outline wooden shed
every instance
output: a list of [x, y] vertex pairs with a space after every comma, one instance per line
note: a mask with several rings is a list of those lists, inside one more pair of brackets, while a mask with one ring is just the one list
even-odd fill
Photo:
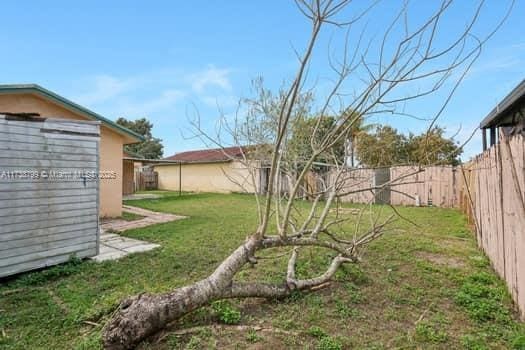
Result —
[[44, 118], [19, 115], [0, 115], [0, 277], [6, 276], [64, 262], [74, 256], [81, 258], [93, 256], [98, 253], [99, 232], [98, 221], [99, 195], [99, 141], [100, 137], [99, 122]]
[[66, 98], [35, 84], [22, 84], [6, 85], [0, 84], [0, 114], [7, 113], [25, 113], [30, 112], [44, 117], [80, 121], [100, 121], [99, 170], [107, 172], [113, 172], [114, 176], [110, 178], [101, 178], [100, 185], [100, 200], [99, 213], [100, 217], [118, 217], [122, 215], [122, 183], [123, 173], [122, 162], [124, 145], [145, 141], [142, 136]]

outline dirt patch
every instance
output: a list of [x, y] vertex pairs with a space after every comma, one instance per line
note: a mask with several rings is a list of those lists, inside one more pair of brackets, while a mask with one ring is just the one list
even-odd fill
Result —
[[445, 256], [440, 254], [434, 253], [424, 252], [420, 252], [416, 255], [419, 257], [427, 260], [437, 265], [446, 266], [454, 268], [465, 268], [465, 262], [458, 258]]
[[447, 249], [455, 249], [461, 251], [463, 250], [470, 245], [471, 240], [470, 238], [452, 237], [454, 238], [450, 237], [445, 239], [441, 239], [436, 243], [441, 247]]
[[162, 333], [151, 339], [149, 344], [145, 342], [144, 346], [137, 349], [144, 350], [154, 345], [155, 349], [161, 350], [189, 348], [239, 348], [253, 350], [262, 350], [270, 348], [280, 349], [285, 348], [289, 348], [288, 344], [291, 339], [301, 340], [301, 343], [308, 344], [312, 342], [312, 339], [306, 338], [299, 333], [271, 327], [243, 325], [223, 325], [211, 324], [209, 325], [180, 330], [164, 330]]

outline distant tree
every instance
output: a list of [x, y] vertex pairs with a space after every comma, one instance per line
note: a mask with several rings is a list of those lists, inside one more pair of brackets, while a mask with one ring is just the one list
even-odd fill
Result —
[[434, 127], [427, 132], [417, 135], [410, 133], [408, 137], [400, 133], [395, 129], [389, 126], [383, 125], [376, 128], [375, 132], [370, 134], [362, 133], [356, 145], [358, 158], [361, 163], [366, 166], [371, 167], [392, 166], [402, 164], [437, 165], [456, 165], [460, 163], [458, 158], [462, 151], [453, 140], [444, 136], [444, 129], [438, 126]]
[[[314, 149], [320, 145], [322, 140], [326, 138], [328, 134], [336, 125], [337, 119], [332, 116], [320, 116], [318, 117], [306, 117], [298, 118], [293, 122], [292, 127], [291, 136], [287, 146], [288, 150], [287, 156], [289, 157], [291, 162], [297, 164], [297, 170], [301, 171], [307, 160], [311, 158], [314, 152]], [[333, 147], [317, 156], [315, 159], [316, 163], [333, 163], [334, 160], [341, 164], [345, 162], [345, 149], [344, 140], [339, 140]], [[319, 171], [328, 170], [327, 166], [319, 165], [314, 165], [314, 170]]]
[[133, 121], [122, 117], [117, 119], [116, 123], [129, 129], [145, 137], [145, 141], [130, 145], [125, 145], [125, 150], [135, 154], [143, 158], [152, 159], [160, 159], [163, 155], [163, 150], [162, 139], [154, 138], [151, 131], [153, 127], [153, 124], [145, 118], [138, 119]]
[[[341, 117], [331, 116], [306, 117], [302, 116], [293, 121], [291, 130], [291, 136], [288, 145], [288, 156], [296, 157], [298, 164], [303, 163], [312, 156], [315, 147], [320, 145], [321, 141], [325, 139], [333, 128], [338, 126], [337, 124]], [[355, 142], [361, 135], [366, 133], [372, 126], [372, 124], [365, 124], [362, 118], [356, 113], [346, 113], [345, 119], [348, 126], [345, 132], [346, 136], [341, 138], [328, 150], [322, 153], [316, 157], [316, 163], [332, 163], [335, 161], [339, 164], [346, 164], [352, 167], [355, 167]], [[319, 164], [313, 167], [318, 171], [329, 170], [324, 166]]]
[[376, 127], [375, 133], [362, 133], [356, 143], [357, 158], [362, 165], [369, 167], [373, 167], [392, 166], [398, 164], [406, 163], [408, 159], [406, 149], [406, 137], [398, 132], [396, 129], [386, 125], [381, 125]]
[[408, 154], [408, 162], [424, 165], [459, 165], [459, 157], [462, 152], [462, 150], [452, 139], [444, 137], [445, 130], [439, 126], [435, 126], [427, 132], [419, 135], [410, 134], [406, 142], [406, 150]]

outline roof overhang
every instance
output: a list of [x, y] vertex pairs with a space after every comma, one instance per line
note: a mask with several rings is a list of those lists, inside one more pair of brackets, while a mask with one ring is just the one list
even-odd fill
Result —
[[116, 123], [88, 109], [65, 98], [36, 84], [16, 84], [14, 85], [0, 85], [0, 94], [19, 94], [24, 93], [36, 95], [53, 102], [75, 113], [83, 116], [91, 120], [100, 121], [104, 125], [124, 137], [124, 144], [129, 144], [141, 142], [145, 140], [143, 136]]
[[180, 164], [184, 165], [195, 164], [209, 164], [228, 163], [233, 161], [236, 159], [229, 159], [225, 160], [215, 160], [189, 161], [185, 161], [167, 160], [153, 164], [154, 166], [171, 165], [176, 165]]
[[126, 160], [135, 162], [139, 162], [157, 165], [159, 164], [170, 165], [177, 165], [183, 163], [183, 162], [167, 160], [157, 159], [140, 158], [136, 157], [123, 157], [123, 160]]
[[512, 116], [514, 110], [522, 104], [525, 104], [525, 79], [510, 92], [482, 121], [479, 128], [484, 129], [496, 126], [505, 125], [508, 121], [505, 120], [507, 117]]

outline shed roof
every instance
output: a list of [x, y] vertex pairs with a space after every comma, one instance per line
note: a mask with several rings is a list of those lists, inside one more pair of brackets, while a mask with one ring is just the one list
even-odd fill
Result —
[[517, 106], [522, 103], [525, 103], [525, 78], [499, 103], [497, 105], [482, 121], [480, 124], [480, 128], [485, 129], [493, 126], [497, 126], [502, 123], [504, 118], [508, 116], [511, 111]]
[[246, 152], [247, 151], [246, 147], [234, 146], [235, 147], [219, 148], [211, 149], [195, 150], [178, 153], [172, 156], [164, 158], [164, 160], [167, 160], [183, 162], [198, 162], [202, 163], [211, 162], [225, 162], [230, 161], [234, 159], [241, 159]]
[[28, 93], [35, 94], [60, 105], [65, 108], [82, 115], [90, 119], [99, 121], [111, 129], [120, 134], [132, 139], [135, 142], [139, 142], [144, 141], [144, 137], [141, 135], [118, 124], [86, 108], [36, 84], [7, 84], [1, 85], [0, 83], [0, 94]]

